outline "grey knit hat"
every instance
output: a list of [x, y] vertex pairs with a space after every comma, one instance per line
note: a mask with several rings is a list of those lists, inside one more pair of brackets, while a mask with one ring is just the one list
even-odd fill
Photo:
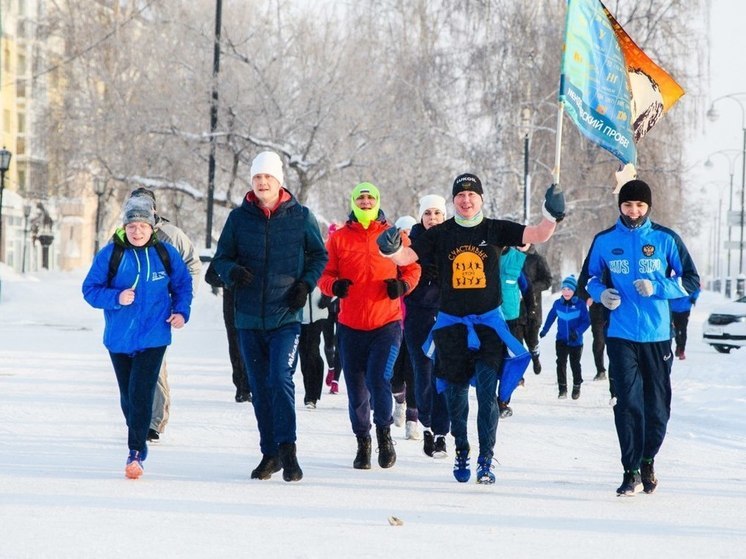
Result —
[[153, 227], [155, 226], [155, 213], [152, 200], [146, 196], [133, 196], [126, 201], [123, 211], [123, 224], [126, 225], [133, 222], [141, 222], [146, 223]]

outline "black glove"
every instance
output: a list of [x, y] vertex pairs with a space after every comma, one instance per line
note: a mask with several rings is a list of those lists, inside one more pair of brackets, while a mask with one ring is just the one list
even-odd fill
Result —
[[386, 283], [387, 294], [389, 298], [393, 300], [398, 298], [402, 296], [407, 290], [407, 284], [403, 280], [395, 279], [387, 279], [383, 281]]
[[578, 340], [578, 334], [574, 331], [570, 331], [569, 336], [569, 340], [574, 342]]
[[553, 220], [558, 223], [564, 219], [565, 215], [565, 203], [563, 191], [556, 192], [557, 185], [553, 184], [547, 189], [545, 196], [545, 201], [543, 207], [543, 215], [548, 219]]
[[332, 292], [336, 297], [343, 298], [347, 297], [349, 293], [349, 287], [354, 283], [348, 279], [338, 279], [333, 283], [332, 288]]
[[254, 275], [251, 271], [244, 267], [237, 264], [231, 271], [229, 275], [231, 280], [236, 287], [243, 287], [248, 285], [253, 281]]
[[421, 282], [437, 282], [439, 277], [438, 270], [436, 264], [432, 263], [421, 267]]
[[400, 249], [402, 245], [401, 235], [399, 229], [395, 227], [390, 227], [378, 236], [377, 243], [382, 254], [387, 256], [392, 255]]
[[288, 306], [291, 311], [296, 311], [304, 307], [307, 301], [309, 289], [306, 283], [302, 281], [297, 281], [290, 289], [288, 293]]
[[205, 276], [205, 282], [212, 287], [219, 288], [224, 288], [225, 286], [224, 282], [216, 272], [214, 268], [213, 261], [211, 261], [206, 271]]
[[324, 309], [328, 308], [332, 300], [332, 297], [325, 295], [321, 295], [321, 296], [317, 304], [319, 309]]

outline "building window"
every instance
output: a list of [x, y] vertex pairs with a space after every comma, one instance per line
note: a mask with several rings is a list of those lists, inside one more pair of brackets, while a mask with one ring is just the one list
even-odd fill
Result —
[[25, 113], [20, 113], [20, 111], [17, 115], [17, 133], [20, 134], [25, 134], [26, 132], [25, 119]]
[[18, 137], [16, 143], [16, 149], [17, 153], [19, 156], [25, 154], [26, 150], [26, 145], [25, 138]]

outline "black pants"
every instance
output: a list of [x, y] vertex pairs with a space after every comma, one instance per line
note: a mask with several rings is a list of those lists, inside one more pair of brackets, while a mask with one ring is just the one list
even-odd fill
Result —
[[407, 407], [406, 414], [406, 419], [412, 421], [418, 421], [417, 403], [416, 403], [414, 371], [406, 344], [402, 343], [396, 360], [393, 369], [393, 375], [391, 381], [391, 388], [393, 394], [405, 393], [405, 399]]
[[338, 347], [338, 340], [336, 319], [330, 317], [322, 321], [323, 349], [327, 364], [329, 368], [334, 370], [334, 380], [339, 380], [342, 368], [341, 364], [340, 353]]
[[238, 393], [242, 393], [251, 392], [248, 376], [240, 352], [238, 338], [238, 333], [235, 327], [235, 319], [234, 298], [233, 291], [229, 289], [223, 289], [223, 316], [227, 335], [228, 343], [229, 356], [232, 368], [232, 379]]
[[681, 351], [685, 350], [687, 339], [687, 331], [690, 311], [683, 312], [671, 312], [675, 336], [675, 340], [676, 350]]
[[573, 377], [573, 385], [578, 385], [582, 384], [581, 358], [583, 349], [583, 346], [569, 346], [563, 342], [556, 341], [557, 371], [558, 386], [561, 391], [566, 391], [567, 387], [567, 373], [566, 369], [568, 356], [570, 361], [570, 365]]
[[302, 324], [298, 349], [305, 392], [304, 403], [315, 402], [320, 399], [322, 390], [324, 371], [324, 362], [320, 353], [320, 346], [321, 336], [324, 325], [328, 320], [324, 319], [308, 324]]
[[604, 361], [605, 339], [606, 316], [603, 305], [595, 302], [590, 307], [589, 312], [591, 323], [591, 329], [593, 341], [592, 346], [593, 355], [597, 373], [607, 370]]

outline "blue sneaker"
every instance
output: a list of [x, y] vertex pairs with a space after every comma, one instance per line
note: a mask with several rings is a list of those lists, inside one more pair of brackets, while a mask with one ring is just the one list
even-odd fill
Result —
[[138, 479], [143, 474], [144, 470], [142, 464], [143, 457], [141, 451], [130, 450], [125, 469], [125, 476], [130, 479]]
[[470, 448], [464, 449], [457, 449], [453, 471], [453, 474], [456, 480], [461, 483], [465, 483], [469, 481], [471, 474], [469, 462], [469, 458]]
[[492, 471], [493, 465], [492, 457], [484, 456], [478, 456], [478, 466], [476, 471], [477, 483], [484, 484], [495, 484], [495, 476]]

